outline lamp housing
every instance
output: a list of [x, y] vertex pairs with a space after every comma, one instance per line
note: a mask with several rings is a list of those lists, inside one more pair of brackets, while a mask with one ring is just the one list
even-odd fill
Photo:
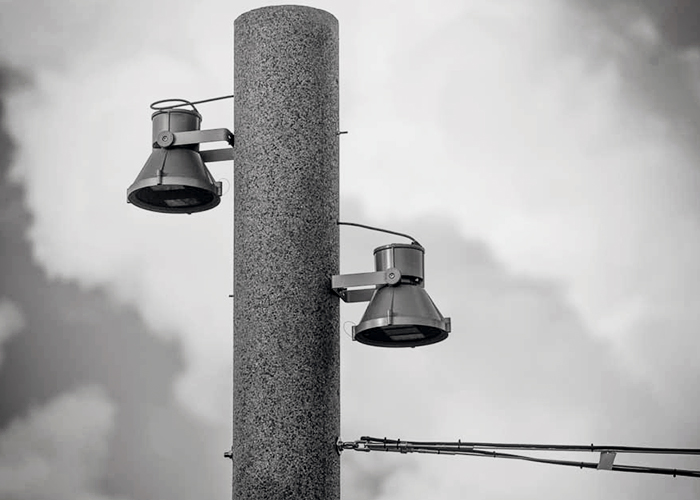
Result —
[[222, 191], [221, 182], [215, 181], [204, 162], [209, 161], [219, 161], [233, 159], [232, 148], [199, 152], [200, 142], [225, 141], [233, 146], [233, 134], [225, 129], [200, 131], [201, 115], [194, 110], [168, 108], [157, 110], [152, 116], [152, 153], [134, 182], [127, 190], [127, 201], [140, 208], [161, 213], [191, 213], [204, 211], [216, 207], [220, 202]]
[[333, 276], [332, 281], [332, 289], [346, 302], [370, 301], [359, 324], [353, 327], [353, 339], [364, 344], [381, 347], [414, 347], [433, 344], [446, 339], [451, 330], [451, 320], [442, 315], [424, 288], [424, 247], [415, 243], [410, 244], [391, 244], [379, 247], [374, 250], [375, 272]]

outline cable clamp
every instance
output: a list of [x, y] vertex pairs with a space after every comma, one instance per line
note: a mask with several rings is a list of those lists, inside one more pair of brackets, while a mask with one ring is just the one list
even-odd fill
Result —
[[367, 446], [366, 442], [361, 440], [344, 442], [339, 437], [336, 443], [336, 451], [340, 454], [345, 450], [349, 450], [362, 451], [369, 452], [370, 450]]

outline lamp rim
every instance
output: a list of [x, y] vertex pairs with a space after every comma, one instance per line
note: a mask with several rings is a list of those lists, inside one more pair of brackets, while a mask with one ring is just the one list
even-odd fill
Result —
[[375, 254], [382, 251], [395, 248], [403, 248], [416, 250], [420, 251], [424, 254], [426, 249], [422, 245], [418, 244], [394, 243], [390, 243], [392, 244], [383, 245], [374, 249], [373, 253]]
[[[403, 341], [395, 340], [376, 340], [364, 334], [366, 332], [374, 329], [369, 329], [359, 333], [356, 333], [353, 329], [353, 340], [363, 344], [378, 347], [400, 348], [403, 347], [420, 347], [438, 343], [448, 338], [449, 334], [446, 330], [442, 330], [436, 335], [430, 337], [426, 337], [422, 339], [415, 339]], [[409, 326], [416, 326], [415, 324], [413, 325], [406, 325]], [[420, 325], [424, 327], [428, 325]]]
[[[152, 187], [162, 185], [178, 185], [202, 189], [213, 193], [216, 197], [220, 197], [217, 181], [211, 184], [191, 177], [181, 176], [168, 176], [166, 173], [160, 181], [152, 177], [136, 181], [127, 189], [127, 196], [130, 201], [132, 193], [144, 188]], [[211, 189], [213, 185], [215, 189]]]
[[369, 329], [391, 326], [413, 326], [417, 325], [437, 328], [449, 334], [451, 330], [451, 323], [450, 318], [445, 318], [441, 320], [437, 320], [423, 317], [401, 316], [385, 316], [387, 317], [377, 318], [365, 321], [357, 325], [353, 326], [353, 334], [355, 335]]
[[202, 120], [202, 116], [198, 111], [186, 109], [174, 108], [162, 108], [164, 109], [159, 109], [154, 112], [151, 116], [151, 120], [160, 114], [169, 113], [179, 113], [188, 114], [192, 115], [196, 117], [201, 121]]
[[[127, 201], [137, 207], [154, 212], [165, 213], [184, 213], [188, 214], [206, 211], [216, 207], [220, 204], [221, 200], [219, 182], [213, 185], [216, 189], [212, 190], [210, 185], [203, 182], [194, 181], [189, 177], [178, 177], [164, 177], [162, 181], [158, 182], [154, 178], [150, 178], [135, 182], [127, 191]], [[206, 191], [212, 194], [212, 200], [208, 203], [194, 206], [182, 207], [165, 207], [143, 203], [136, 195], [141, 189], [151, 188], [160, 185], [179, 185], [188, 187], [192, 187]]]

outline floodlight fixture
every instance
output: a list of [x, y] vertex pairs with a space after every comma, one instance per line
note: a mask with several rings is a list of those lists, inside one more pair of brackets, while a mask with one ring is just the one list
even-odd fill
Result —
[[[222, 193], [222, 183], [214, 180], [204, 162], [233, 160], [234, 134], [227, 129], [200, 130], [202, 116], [190, 102], [178, 99], [170, 99], [165, 101], [158, 101], [151, 106], [155, 111], [152, 116], [152, 153], [134, 182], [127, 190], [127, 201], [142, 209], [164, 213], [191, 213], [204, 211], [215, 207], [219, 204]], [[215, 150], [199, 151], [200, 143], [222, 141], [228, 143], [229, 147]], [[193, 109], [179, 109], [175, 106], [160, 108], [154, 106], [167, 101], [182, 101], [191, 105]]]
[[433, 344], [446, 339], [451, 330], [451, 320], [442, 315], [424, 288], [424, 248], [414, 240], [411, 244], [394, 243], [378, 247], [374, 250], [375, 272], [332, 276], [332, 290], [346, 302], [370, 302], [360, 322], [352, 328], [352, 338], [360, 343], [381, 347], [415, 347]]

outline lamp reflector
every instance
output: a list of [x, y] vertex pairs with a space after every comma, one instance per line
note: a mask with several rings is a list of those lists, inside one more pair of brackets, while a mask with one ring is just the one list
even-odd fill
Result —
[[191, 213], [204, 211], [215, 207], [220, 203], [221, 191], [221, 183], [215, 181], [203, 161], [198, 151], [184, 147], [180, 148], [155, 148], [133, 184], [127, 189], [127, 200], [139, 208], [162, 213]]
[[359, 324], [353, 327], [353, 339], [364, 344], [382, 347], [413, 347], [437, 343], [447, 338], [451, 328], [450, 318], [444, 318], [422, 286], [407, 284], [401, 284], [394, 286], [383, 286], [376, 290]]

